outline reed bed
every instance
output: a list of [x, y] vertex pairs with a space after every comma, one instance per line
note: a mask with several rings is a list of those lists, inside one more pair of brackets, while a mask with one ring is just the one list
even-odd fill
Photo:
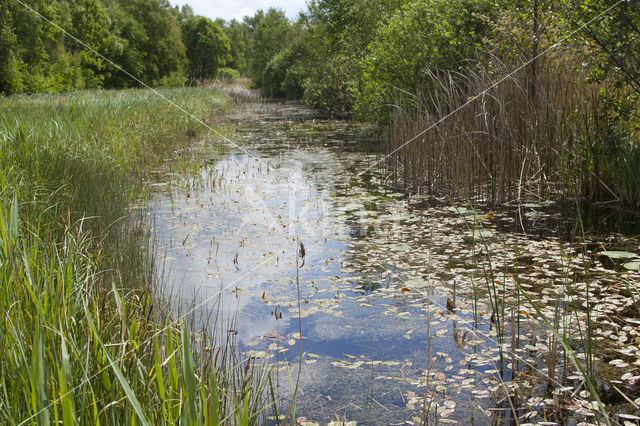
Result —
[[[141, 218], [131, 217], [128, 207], [144, 193], [143, 183], [167, 156], [179, 152], [206, 129], [149, 91], [134, 90], [0, 98], [0, 305], [0, 422], [7, 424], [217, 424], [222, 423], [257, 424], [265, 413], [262, 388], [267, 376], [236, 356], [232, 340], [225, 335], [213, 333], [195, 340], [193, 330], [186, 321], [174, 322], [164, 302], [156, 296], [153, 251], [149, 247], [149, 236]], [[194, 88], [190, 89], [163, 89], [162, 94], [193, 114], [211, 121], [229, 99], [216, 89]]]
[[507, 65], [495, 66], [499, 61], [494, 58], [491, 66], [479, 64], [473, 69], [462, 73], [441, 73], [428, 75], [428, 88], [416, 96], [398, 95], [386, 139], [388, 177], [391, 182], [422, 193], [437, 195], [452, 195], [457, 198], [494, 205], [501, 203], [558, 196], [585, 197], [595, 200], [615, 200], [628, 205], [640, 205], [640, 164], [637, 160], [640, 144], [631, 124], [621, 121], [603, 107], [601, 92], [605, 86], [590, 85], [573, 64], [552, 58], [538, 59], [535, 82], [524, 72], [511, 74]]

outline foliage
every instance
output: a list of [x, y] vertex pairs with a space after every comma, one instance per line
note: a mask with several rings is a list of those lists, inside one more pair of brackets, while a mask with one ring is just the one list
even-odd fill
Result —
[[223, 80], [232, 81], [237, 79], [241, 77], [241, 75], [239, 71], [235, 69], [227, 67], [223, 67], [225, 68], [220, 68], [218, 71], [218, 79]]
[[184, 73], [186, 58], [177, 20], [168, 2], [164, 0], [80, 0], [71, 2], [61, 1], [28, 0], [26, 4], [52, 23], [47, 22], [27, 8], [16, 2], [3, 2], [0, 6], [0, 86], [0, 93], [7, 94], [17, 93], [56, 92], [87, 88], [114, 87], [130, 87], [138, 84], [91, 50], [96, 51], [152, 86], [171, 79], [175, 84], [181, 80], [180, 74]]
[[231, 58], [227, 64], [230, 68], [236, 69], [241, 75], [245, 75], [248, 70], [248, 51], [251, 40], [251, 35], [248, 27], [242, 23], [234, 19], [229, 24], [222, 27], [223, 30], [229, 39], [230, 41], [230, 52]]
[[226, 64], [231, 58], [229, 54], [230, 50], [230, 43], [228, 38], [216, 23], [207, 18], [199, 16], [187, 18], [182, 25], [182, 34], [189, 62], [188, 67], [188, 78], [191, 80], [216, 79], [218, 73], [218, 69]]
[[283, 47], [288, 45], [291, 37], [291, 24], [282, 10], [271, 8], [265, 14], [261, 11], [258, 11], [251, 22], [253, 27], [251, 35], [249, 70], [249, 74], [253, 79], [256, 86], [261, 89], [263, 84], [262, 79], [264, 70], [269, 62]]
[[[262, 393], [260, 370], [247, 368], [234, 352], [231, 339], [209, 336], [216, 353], [191, 349], [192, 332], [166, 315], [169, 311], [154, 290], [154, 268], [142, 219], [131, 212], [132, 195], [142, 192], [142, 179], [170, 153], [187, 146], [194, 136], [204, 132], [205, 128], [149, 91], [130, 90], [126, 91], [87, 91], [64, 95], [43, 95], [0, 98], [0, 327], [3, 349], [0, 353], [0, 386], [3, 390], [0, 417], [3, 423], [74, 424], [178, 424], [187, 407], [193, 408], [206, 424], [222, 424], [247, 406], [251, 424], [259, 424]], [[228, 100], [218, 90], [202, 88], [160, 89], [162, 95], [209, 122]]]
[[302, 97], [302, 79], [301, 70], [297, 58], [297, 52], [295, 48], [288, 47], [279, 52], [269, 61], [264, 70], [261, 84], [262, 88], [262, 93], [269, 98], [277, 98], [298, 99]]
[[304, 87], [305, 91], [304, 96], [306, 102], [311, 106], [326, 111], [344, 113], [348, 113], [353, 109], [354, 98], [360, 91], [364, 83], [363, 76], [363, 60], [366, 55], [367, 47], [374, 37], [377, 29], [403, 2], [402, 0], [339, 0], [314, 0], [309, 5], [307, 32], [304, 38], [308, 54]]
[[148, 84], [155, 85], [164, 77], [176, 72], [183, 72], [186, 59], [185, 49], [176, 17], [170, 12], [171, 8], [167, 0], [118, 0], [120, 7], [132, 16], [141, 26], [145, 37], [132, 41], [133, 46], [144, 55], [144, 71], [141, 79]]
[[589, 66], [588, 71], [591, 78], [598, 81], [608, 78], [614, 79], [616, 87], [628, 87], [636, 96], [640, 95], [640, 6], [639, 2], [627, 1], [618, 2], [611, 0], [574, 0], [569, 2], [568, 12], [568, 21], [577, 33], [575, 37], [576, 42], [583, 47], [584, 59]]
[[364, 65], [363, 88], [357, 99], [357, 111], [365, 117], [388, 117], [393, 101], [393, 94], [395, 90], [413, 93], [423, 90], [427, 90], [433, 75], [445, 71], [456, 71], [467, 67], [479, 48], [488, 28], [487, 19], [493, 12], [491, 2], [472, 0], [420, 0], [406, 5], [393, 16], [386, 25], [380, 27], [370, 46]]

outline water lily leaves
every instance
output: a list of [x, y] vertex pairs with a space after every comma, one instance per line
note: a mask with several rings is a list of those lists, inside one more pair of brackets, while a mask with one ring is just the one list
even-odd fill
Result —
[[[351, 383], [364, 383], [374, 370], [378, 379], [396, 381], [409, 406], [419, 410], [425, 397], [438, 406], [439, 423], [464, 419], [468, 398], [473, 398], [482, 412], [494, 402], [498, 370], [485, 370], [499, 363], [496, 327], [488, 331], [491, 313], [482, 264], [490, 261], [494, 269], [512, 274], [517, 256], [519, 286], [535, 298], [545, 315], [552, 319], [559, 301], [567, 306], [584, 306], [587, 286], [577, 281], [584, 264], [575, 246], [561, 245], [555, 238], [516, 236], [501, 223], [503, 216], [460, 206], [442, 207], [415, 202], [425, 198], [397, 192], [360, 187], [339, 168], [353, 163], [345, 155], [318, 157], [301, 149], [299, 153], [314, 164], [308, 170], [324, 192], [314, 192], [316, 187], [287, 180], [286, 171], [296, 171], [290, 166], [272, 172], [277, 181], [253, 168], [252, 163], [226, 163], [226, 174], [249, 170], [255, 192], [269, 194], [268, 206], [255, 212], [256, 206], [243, 200], [245, 177], [233, 175], [219, 188], [201, 194], [190, 185], [191, 199], [175, 209], [169, 199], [160, 212], [169, 218], [158, 231], [166, 239], [167, 253], [179, 259], [175, 268], [190, 269], [203, 257], [208, 280], [230, 281], [240, 277], [231, 261], [242, 239], [240, 256], [247, 262], [263, 260], [256, 275], [244, 280], [243, 291], [233, 294], [243, 298], [240, 319], [259, 326], [265, 320], [260, 314], [273, 310], [264, 303], [280, 307], [284, 313], [281, 324], [284, 335], [269, 334], [242, 344], [247, 349], [270, 349], [249, 353], [256, 357], [276, 356], [288, 347], [290, 353], [298, 351], [297, 321], [286, 323], [292, 318], [306, 318], [309, 342], [327, 353], [305, 355], [306, 369], [324, 381], [324, 373]], [[621, 353], [611, 366], [627, 366], [626, 383], [638, 380], [636, 366], [640, 365], [640, 350], [635, 350], [640, 338], [639, 320], [627, 317], [608, 325], [604, 321], [628, 310], [633, 301], [618, 292], [625, 287], [617, 281], [617, 271], [596, 266], [590, 270], [590, 292], [599, 289], [591, 301], [593, 315], [602, 330], [594, 331], [595, 338], [611, 344]], [[288, 228], [283, 236], [260, 217], [269, 213], [279, 225], [286, 223], [291, 201], [280, 183], [294, 183], [303, 193], [294, 201], [307, 222], [295, 230], [309, 233], [302, 238], [307, 249], [307, 261], [300, 273], [301, 310], [297, 306], [295, 278], [291, 273], [295, 250]], [[510, 329], [511, 314], [520, 319], [523, 333], [517, 356], [544, 359], [549, 352], [548, 337], [534, 311], [510, 306], [504, 319], [506, 331]], [[613, 247], [637, 252], [596, 251], [589, 254], [603, 263], [623, 263], [628, 280], [633, 282], [640, 267], [640, 248], [636, 240], [624, 241]], [[428, 332], [439, 365], [429, 389], [440, 393], [425, 395], [424, 348], [421, 341]], [[508, 305], [518, 292], [512, 278], [496, 277], [497, 296]], [[360, 388], [336, 386], [329, 396], [345, 405]], [[551, 202], [522, 204], [527, 218], [540, 219]], [[358, 351], [364, 338], [367, 347], [370, 334], [376, 361], [343, 352]], [[456, 313], [448, 313], [444, 307], [452, 284], [456, 281]], [[585, 321], [580, 310], [567, 317], [567, 334], [579, 329], [574, 321]], [[413, 412], [402, 411], [374, 390], [383, 405], [399, 412], [397, 418], [409, 418]], [[480, 328], [466, 335], [467, 324], [473, 324], [475, 310]], [[539, 412], [545, 405], [544, 398], [534, 404], [532, 413]], [[378, 361], [392, 352], [399, 361]], [[382, 180], [372, 175], [373, 187], [382, 188]], [[306, 379], [311, 395], [320, 388]], [[510, 360], [511, 343], [502, 348]], [[484, 243], [472, 250], [470, 239]], [[286, 153], [277, 159], [291, 165]], [[237, 228], [236, 218], [248, 216]], [[245, 303], [251, 297], [261, 304]], [[271, 363], [279, 370], [286, 364]], [[334, 199], [329, 194], [337, 187]], [[331, 321], [342, 315], [345, 320]], [[467, 344], [464, 351], [455, 348]], [[326, 344], [316, 346], [322, 338]]]
[[445, 209], [445, 210], [462, 215], [466, 216], [469, 215], [474, 215], [478, 212], [477, 211], [473, 209], [469, 209], [465, 207], [457, 206], [450, 206]]
[[530, 219], [540, 219], [546, 216], [547, 215], [543, 213], [538, 211], [533, 210], [535, 211], [529, 211], [524, 213], [524, 216]]
[[415, 289], [422, 289], [428, 287], [429, 284], [428, 281], [418, 278], [413, 278], [415, 279], [410, 279], [404, 282], [404, 287], [401, 291], [401, 292], [405, 292], [404, 290], [405, 288], [410, 290]]
[[397, 223], [407, 221], [412, 218], [409, 215], [405, 214], [391, 214], [389, 215], [379, 216], [379, 220], [383, 222], [392, 222]]
[[622, 251], [602, 251], [598, 254], [605, 256], [606, 256], [612, 259], [630, 259], [638, 257], [638, 254], [630, 252]]
[[640, 271], [640, 260], [636, 261], [628, 262], [622, 265], [624, 266], [624, 267], [629, 270], [634, 271]]
[[336, 208], [337, 211], [344, 212], [350, 212], [364, 209], [365, 205], [358, 203], [349, 203], [342, 206]]
[[542, 208], [549, 207], [554, 204], [554, 201], [549, 200], [545, 200], [537, 203], [525, 203], [521, 205], [522, 207], [527, 208]]
[[475, 229], [472, 231], [468, 231], [467, 235], [473, 238], [490, 238], [494, 236], [494, 234], [492, 231], [484, 229]]

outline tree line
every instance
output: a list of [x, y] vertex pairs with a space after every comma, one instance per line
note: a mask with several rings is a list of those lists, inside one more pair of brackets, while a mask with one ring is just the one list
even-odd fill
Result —
[[624, 98], [610, 100], [621, 114], [629, 113], [640, 92], [640, 6], [635, 2], [608, 0], [365, 0], [312, 0], [293, 22], [279, 9], [271, 9], [228, 22], [195, 15], [189, 6], [171, 6], [168, 0], [7, 0], [0, 5], [0, 92], [4, 94], [65, 91], [88, 88], [115, 88], [139, 85], [120, 70], [118, 66], [150, 85], [181, 85], [218, 76], [249, 76], [265, 96], [305, 100], [311, 106], [333, 113], [352, 113], [377, 121], [387, 118], [389, 107], [398, 92], [413, 93], [428, 90], [434, 75], [452, 71], [459, 72], [482, 64], [499, 63], [511, 67], [527, 62], [533, 91], [537, 62], [535, 56], [560, 40], [573, 52], [567, 59], [588, 74], [591, 81], [611, 81], [619, 97], [621, 88], [628, 89]]
[[216, 23], [207, 18], [194, 15], [191, 9], [172, 7], [167, 0], [24, 0], [20, 1], [8, 0], [0, 3], [0, 94], [54, 92], [98, 88], [122, 88], [140, 85], [135, 80], [121, 71], [120, 67], [146, 84], [154, 86], [163, 85], [178, 86], [198, 79], [215, 78], [221, 68], [232, 61], [229, 38]]

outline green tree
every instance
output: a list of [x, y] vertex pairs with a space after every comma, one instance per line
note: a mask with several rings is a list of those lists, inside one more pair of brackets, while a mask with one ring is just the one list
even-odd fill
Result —
[[[119, 0], [103, 0], [111, 22], [110, 30], [112, 35], [112, 41], [109, 52], [106, 56], [129, 73], [141, 79], [145, 79], [146, 55], [143, 49], [150, 40], [142, 23], [121, 6]], [[117, 68], [107, 64], [107, 72], [105, 77], [104, 86], [108, 88], [129, 87], [138, 86], [137, 82]]]
[[224, 26], [223, 29], [230, 41], [230, 52], [231, 58], [227, 65], [232, 68], [236, 69], [241, 75], [245, 75], [248, 70], [248, 66], [247, 61], [248, 51], [251, 41], [251, 33], [249, 27], [245, 24], [235, 19], [233, 19], [229, 24]]
[[198, 17], [190, 17], [182, 24], [183, 38], [189, 62], [188, 69], [188, 78], [191, 80], [212, 79], [217, 77], [218, 69], [226, 64], [231, 58], [229, 54], [230, 50], [230, 43], [228, 38], [216, 23], [205, 17], [200, 16]]
[[134, 19], [126, 21], [127, 27], [123, 28], [124, 32], [119, 35], [128, 41], [128, 47], [143, 55], [144, 69], [139, 77], [147, 84], [156, 85], [168, 80], [180, 82], [182, 78], [187, 61], [185, 47], [182, 41], [181, 33], [177, 18], [174, 14], [168, 0], [117, 0], [121, 9]]
[[81, 88], [93, 88], [102, 87], [107, 71], [105, 61], [98, 55], [76, 41], [77, 38], [97, 52], [106, 55], [110, 54], [113, 41], [112, 35], [110, 31], [111, 21], [99, 0], [78, 0], [68, 3], [68, 14], [70, 21], [67, 28], [72, 37], [65, 37], [65, 50], [71, 54], [79, 56], [82, 79]]
[[590, 66], [590, 72], [593, 79], [598, 80], [610, 77], [616, 79], [619, 86], [627, 85], [635, 92], [640, 94], [640, 4], [636, 1], [590, 0], [574, 0], [569, 2], [567, 19], [578, 32], [576, 40], [584, 48], [585, 58]]
[[396, 90], [412, 93], [423, 92], [428, 89], [434, 75], [442, 71], [460, 70], [470, 63], [469, 59], [474, 58], [489, 28], [486, 16], [493, 14], [493, 3], [487, 0], [421, 0], [409, 3], [389, 19], [388, 23], [378, 29], [375, 39], [369, 46], [369, 52], [364, 62], [363, 83], [362, 90], [358, 93], [356, 109], [362, 116], [380, 120], [388, 115], [389, 105], [393, 103], [393, 95]]
[[[7, 9], [10, 15], [7, 20], [10, 24], [15, 41], [12, 52], [14, 66], [22, 62], [23, 66], [18, 65], [21, 72], [21, 90], [29, 93], [38, 92], [52, 92], [70, 89], [56, 69], [56, 65], [60, 58], [65, 54], [62, 31], [43, 20], [30, 10], [15, 2], [10, 2]], [[60, 27], [66, 27], [63, 20], [64, 14], [58, 2], [49, 2], [42, 0], [33, 0], [28, 3], [35, 11]]]
[[310, 106], [329, 112], [347, 113], [352, 110], [355, 98], [362, 89], [363, 83], [363, 68], [368, 46], [375, 36], [377, 28], [385, 22], [405, 0], [314, 0], [310, 2], [306, 26], [307, 30], [303, 38], [308, 53], [304, 91], [305, 100]]
[[20, 57], [19, 52], [19, 46], [16, 35], [13, 30], [14, 25], [12, 12], [7, 3], [0, 4], [0, 94], [20, 93], [23, 89], [22, 71], [25, 66]]
[[289, 44], [291, 33], [291, 25], [284, 12], [278, 9], [270, 8], [265, 15], [261, 10], [256, 13], [253, 20], [250, 18], [246, 18], [246, 22], [250, 22], [249, 28], [253, 28], [250, 49], [249, 72], [257, 87], [261, 89], [263, 84], [262, 79], [264, 70], [269, 62], [281, 49]]

